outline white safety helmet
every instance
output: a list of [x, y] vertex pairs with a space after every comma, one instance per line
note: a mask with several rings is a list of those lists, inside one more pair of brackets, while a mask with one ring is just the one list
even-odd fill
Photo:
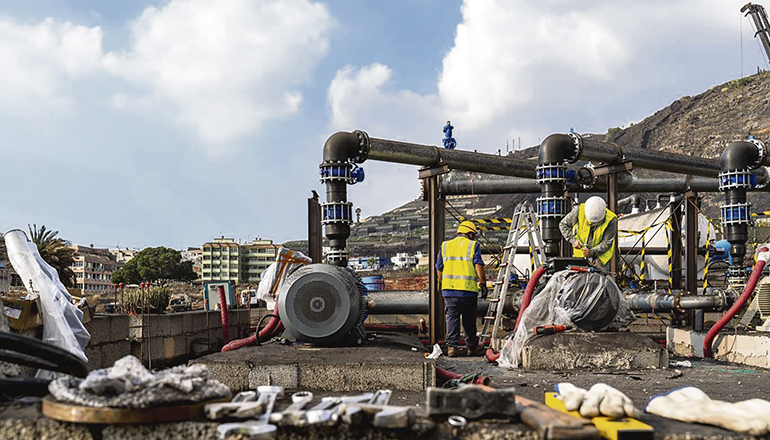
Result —
[[589, 223], [593, 224], [597, 224], [603, 221], [605, 217], [606, 203], [602, 198], [597, 196], [593, 196], [588, 199], [585, 203], [585, 216]]

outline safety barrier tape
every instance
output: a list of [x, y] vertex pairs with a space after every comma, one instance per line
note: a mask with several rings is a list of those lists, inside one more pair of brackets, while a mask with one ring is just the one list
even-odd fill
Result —
[[705, 295], [705, 291], [708, 286], [708, 280], [707, 276], [708, 272], [708, 266], [710, 255], [710, 247], [711, 241], [710, 234], [712, 225], [710, 219], [707, 224], [706, 237], [707, 240], [706, 245], [706, 250], [704, 262], [705, 262], [703, 276], [703, 283], [702, 287]]
[[666, 224], [666, 228], [668, 233], [666, 235], [668, 251], [667, 253], [668, 263], [668, 274], [669, 284], [668, 291], [670, 295], [671, 293], [673, 282], [673, 256], [671, 238], [671, 233], [673, 233], [673, 227], [670, 220], [667, 220]]
[[645, 236], [646, 235], [642, 234], [641, 241], [641, 252], [640, 275], [640, 280], [644, 280], [645, 278], [646, 266], [645, 256], [646, 252], [645, 240]]

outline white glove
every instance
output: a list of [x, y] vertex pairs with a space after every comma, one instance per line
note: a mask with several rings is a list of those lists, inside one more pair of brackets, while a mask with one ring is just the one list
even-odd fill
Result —
[[653, 397], [645, 408], [646, 412], [663, 417], [690, 423], [695, 422], [722, 427], [730, 430], [755, 436], [762, 435], [770, 431], [770, 402], [760, 399], [752, 399], [736, 403], [732, 403], [710, 399], [703, 391], [694, 387], [685, 387], [673, 391], [667, 394]]
[[555, 387], [559, 399], [563, 401], [567, 410], [572, 411], [578, 410], [581, 416], [588, 418], [600, 416], [604, 416], [616, 418], [631, 417], [639, 417], [642, 413], [635, 408], [632, 401], [624, 394], [618, 390], [606, 384], [600, 383], [594, 385], [587, 391], [570, 383], [557, 383]]

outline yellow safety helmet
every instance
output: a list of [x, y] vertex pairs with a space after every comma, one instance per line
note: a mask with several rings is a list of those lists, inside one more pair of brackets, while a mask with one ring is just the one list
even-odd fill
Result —
[[458, 233], [462, 234], [466, 234], [471, 232], [475, 234], [477, 234], [477, 229], [474, 223], [470, 221], [462, 221], [458, 227], [457, 232]]

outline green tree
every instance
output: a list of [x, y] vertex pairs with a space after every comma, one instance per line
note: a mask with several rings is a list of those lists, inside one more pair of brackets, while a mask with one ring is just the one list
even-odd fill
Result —
[[146, 281], [163, 284], [169, 280], [190, 281], [197, 279], [197, 275], [193, 270], [193, 261], [181, 261], [181, 252], [170, 248], [161, 246], [143, 249], [119, 269], [112, 274], [112, 283], [138, 284]]
[[[39, 228], [34, 224], [28, 227], [30, 240], [37, 246], [39, 253], [43, 260], [56, 270], [62, 283], [67, 287], [74, 287], [75, 281], [74, 273], [72, 269], [75, 251], [71, 246], [70, 242], [58, 237], [59, 232], [48, 229], [43, 225]], [[5, 246], [3, 241], [3, 255], [5, 255]]]

